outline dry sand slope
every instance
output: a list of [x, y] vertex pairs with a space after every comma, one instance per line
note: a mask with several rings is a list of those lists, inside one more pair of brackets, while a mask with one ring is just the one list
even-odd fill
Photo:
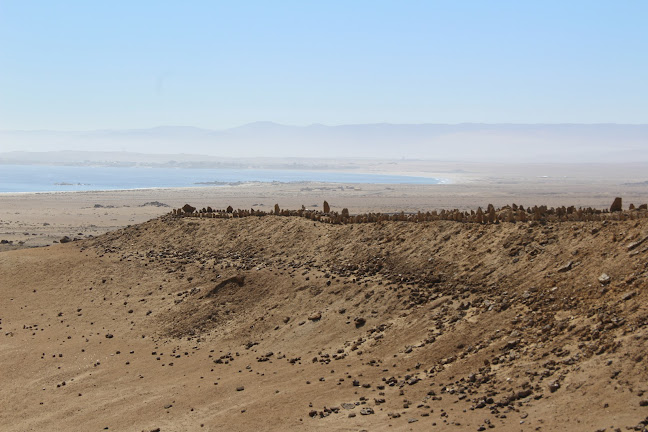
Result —
[[478, 225], [451, 222], [327, 225], [289, 216], [229, 220], [164, 217], [79, 242], [0, 253], [0, 368], [2, 372], [0, 429], [8, 431], [49, 430], [116, 430], [120, 431], [249, 430], [504, 430], [643, 430], [648, 418], [648, 305], [648, 243], [627, 247], [648, 234], [648, 221]]

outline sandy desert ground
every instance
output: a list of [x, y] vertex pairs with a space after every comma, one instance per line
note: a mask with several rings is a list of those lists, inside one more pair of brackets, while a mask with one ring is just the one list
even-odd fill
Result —
[[646, 221], [481, 225], [450, 222], [330, 225], [293, 217], [266, 216], [241, 219], [162, 218], [93, 238], [51, 247], [2, 252], [0, 259], [2, 287], [0, 357], [3, 372], [0, 423], [8, 431], [43, 430], [345, 430], [622, 430], [645, 427], [648, 414], [646, 352], [648, 338]]
[[[353, 212], [463, 208], [510, 203], [608, 207], [616, 195], [624, 196], [624, 205], [648, 203], [645, 186], [640, 177], [596, 181], [592, 173], [575, 182], [542, 176], [527, 180], [502, 172], [488, 183], [467, 177], [450, 185], [422, 186], [279, 184], [210, 188], [57, 194], [8, 194], [0, 197], [0, 239], [9, 239], [0, 255], [0, 429], [8, 431], [64, 430], [171, 431], [327, 430], [578, 431], [646, 430], [648, 423], [648, 300], [648, 218], [628, 218], [624, 221], [475, 224], [445, 221], [331, 225], [296, 217], [267, 216], [238, 219], [175, 218], [163, 215], [187, 202], [199, 206], [270, 209], [277, 201], [283, 208], [314, 207], [327, 198], [334, 210], [346, 206]], [[64, 244], [53, 243], [65, 235], [79, 240]]]

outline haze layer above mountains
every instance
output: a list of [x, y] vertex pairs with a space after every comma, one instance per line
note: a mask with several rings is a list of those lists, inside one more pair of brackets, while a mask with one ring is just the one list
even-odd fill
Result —
[[484, 124], [468, 123], [452, 125], [446, 124], [376, 124], [329, 126], [316, 124], [308, 126], [289, 126], [268, 122], [259, 122], [224, 130], [213, 130], [190, 127], [165, 126], [146, 129], [80, 131], [0, 131], [0, 152], [28, 151], [45, 152], [65, 150], [107, 152], [121, 151], [162, 154], [201, 154], [222, 157], [300, 157], [333, 158], [337, 157], [408, 158], [440, 160], [497, 162], [562, 162], [579, 163], [648, 161], [648, 124], [632, 125], [610, 124]]

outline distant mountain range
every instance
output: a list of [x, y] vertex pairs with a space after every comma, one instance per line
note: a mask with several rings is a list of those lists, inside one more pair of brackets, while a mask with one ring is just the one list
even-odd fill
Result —
[[268, 122], [258, 122], [221, 131], [179, 126], [164, 126], [147, 129], [76, 131], [0, 131], [0, 153], [19, 151], [39, 152], [54, 151], [132, 152], [150, 154], [199, 154], [224, 158], [259, 157], [427, 159], [445, 161], [506, 162], [631, 162], [648, 161], [648, 125], [598, 124], [373, 124], [330, 126], [316, 124], [308, 126], [289, 126]]

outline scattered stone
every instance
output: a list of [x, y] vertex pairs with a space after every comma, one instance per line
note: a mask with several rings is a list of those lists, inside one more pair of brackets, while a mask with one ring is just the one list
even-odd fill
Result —
[[549, 383], [549, 389], [552, 394], [560, 388], [560, 383], [557, 381], [555, 380]]
[[637, 292], [635, 291], [630, 291], [625, 293], [624, 293], [621, 298], [623, 301], [627, 301], [631, 299], [636, 296]]
[[611, 279], [605, 272], [598, 277], [598, 281], [603, 285], [606, 285], [610, 283]]
[[610, 208], [610, 212], [618, 212], [622, 211], [622, 198], [620, 197], [616, 197], [613, 202], [613, 203]]
[[627, 245], [627, 250], [630, 251], [636, 248], [641, 245], [647, 241], [648, 241], [648, 235], [646, 235], [639, 240], [631, 243]]
[[557, 271], [560, 273], [566, 272], [572, 269], [573, 263], [574, 262], [570, 261], [569, 262], [560, 267]]
[[186, 214], [190, 214], [195, 212], [196, 208], [188, 204], [185, 204], [182, 208], [183, 212]]

